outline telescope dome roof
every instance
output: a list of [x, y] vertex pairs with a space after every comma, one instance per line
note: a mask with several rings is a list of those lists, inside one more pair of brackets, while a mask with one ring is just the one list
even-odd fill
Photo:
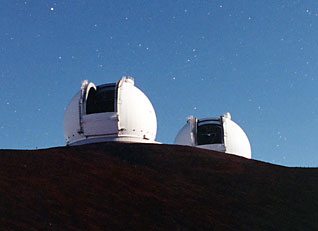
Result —
[[134, 84], [134, 80], [130, 77], [124, 77], [116, 83], [107, 84], [96, 86], [94, 83], [85, 81], [82, 84], [81, 90], [73, 97], [65, 112], [63, 125], [65, 138], [68, 145], [74, 145], [99, 142], [111, 141], [130, 142], [143, 142], [147, 143], [155, 141], [157, 129], [157, 121], [155, 111], [148, 97], [139, 89]]

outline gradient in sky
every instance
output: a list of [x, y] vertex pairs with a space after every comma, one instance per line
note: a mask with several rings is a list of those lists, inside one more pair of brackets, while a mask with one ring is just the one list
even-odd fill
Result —
[[318, 78], [318, 1], [219, 1], [124, 1], [84, 0], [70, 1], [2, 0], [0, 4], [0, 112], [0, 148], [19, 149], [30, 149], [52, 147], [65, 145], [62, 124], [65, 109], [73, 96], [80, 88], [82, 80], [87, 79], [97, 84], [116, 82], [124, 75], [134, 77], [136, 86], [146, 93], [156, 109], [158, 124], [157, 140], [166, 143], [173, 143], [175, 137], [190, 115], [198, 117], [216, 117], [230, 111], [233, 120], [241, 126], [250, 138], [254, 159], [289, 166], [318, 166], [318, 106]]

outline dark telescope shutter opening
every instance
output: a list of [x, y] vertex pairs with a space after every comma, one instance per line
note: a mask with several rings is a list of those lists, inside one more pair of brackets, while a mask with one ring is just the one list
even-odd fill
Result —
[[108, 112], [115, 112], [115, 90], [116, 86], [117, 85], [114, 84], [110, 85], [106, 85], [98, 86], [96, 90], [92, 88], [90, 89], [86, 103], [86, 114], [90, 114]]
[[219, 124], [211, 124], [207, 123], [205, 124], [201, 124], [203, 125], [198, 124], [197, 133], [197, 143], [198, 145], [211, 144], [222, 144], [223, 142], [222, 136], [223, 132], [222, 126]]

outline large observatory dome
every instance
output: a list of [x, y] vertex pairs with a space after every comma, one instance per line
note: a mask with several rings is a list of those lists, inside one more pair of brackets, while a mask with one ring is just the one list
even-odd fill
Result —
[[231, 119], [230, 113], [225, 114], [225, 115], [218, 118], [196, 119], [198, 118], [192, 117], [188, 118], [187, 124], [182, 128], [178, 134], [175, 139], [175, 144], [193, 146], [206, 149], [214, 150], [231, 154], [242, 156], [247, 158], [251, 158], [251, 148], [249, 140], [247, 136], [241, 127], [233, 121]]
[[130, 77], [128, 78], [124, 77], [116, 83], [108, 84], [97, 86], [94, 83], [85, 81], [82, 84], [81, 90], [74, 96], [66, 110], [64, 118], [64, 134], [67, 145], [78, 145], [83, 144], [109, 141], [136, 142], [148, 143], [155, 142], [157, 127], [157, 121], [155, 111], [151, 103], [145, 94], [141, 90], [134, 86], [134, 80]]

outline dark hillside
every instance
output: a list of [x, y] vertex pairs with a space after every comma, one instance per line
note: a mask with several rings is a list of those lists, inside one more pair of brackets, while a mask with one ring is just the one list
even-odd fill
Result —
[[71, 147], [65, 147], [31, 151], [17, 150], [0, 150], [0, 230], [234, 230], [302, 230], [318, 230], [318, 169], [289, 168], [246, 159], [231, 155], [188, 147], [168, 145], [142, 144], [105, 143]]

